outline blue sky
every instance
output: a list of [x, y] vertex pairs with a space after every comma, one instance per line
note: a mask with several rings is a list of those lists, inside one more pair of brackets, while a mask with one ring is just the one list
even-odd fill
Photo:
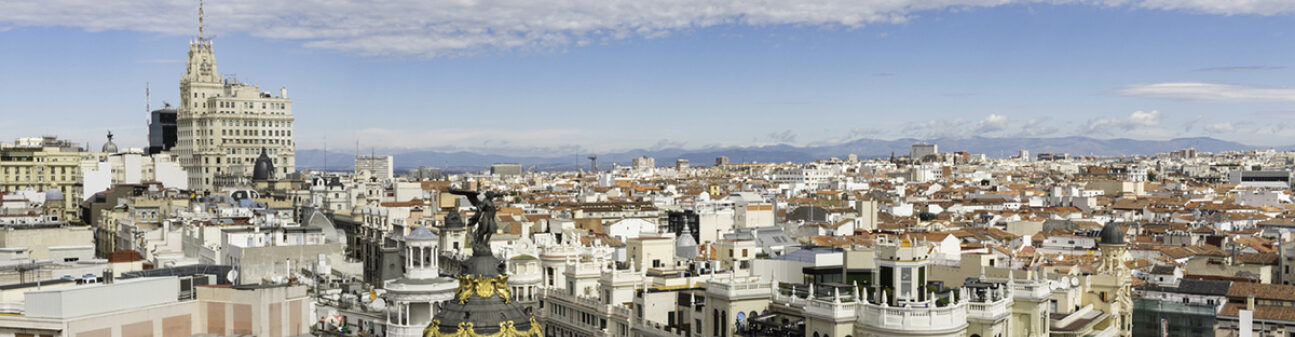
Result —
[[[269, 91], [286, 86], [294, 103], [299, 148], [341, 147], [418, 148], [502, 153], [561, 154], [661, 147], [695, 148], [718, 145], [821, 144], [856, 138], [1058, 136], [1126, 137], [1144, 139], [1207, 136], [1259, 145], [1295, 145], [1295, 19], [1295, 4], [1279, 1], [1081, 1], [982, 6], [979, 0], [919, 1], [893, 8], [859, 7], [825, 0], [817, 7], [776, 9], [710, 5], [697, 1], [624, 9], [594, 1], [586, 11], [577, 0], [547, 14], [528, 7], [483, 8], [471, 0], [444, 8], [377, 8], [352, 16], [338, 14], [355, 9], [324, 1], [306, 9], [295, 3], [255, 7], [234, 1], [206, 5], [220, 70]], [[50, 134], [97, 145], [108, 128], [128, 147], [145, 145], [144, 85], [151, 83], [153, 107], [176, 99], [187, 43], [196, 33], [196, 2], [123, 3], [60, 1], [0, 3], [0, 111], [0, 139]], [[439, 17], [418, 18], [418, 10], [435, 10]]]

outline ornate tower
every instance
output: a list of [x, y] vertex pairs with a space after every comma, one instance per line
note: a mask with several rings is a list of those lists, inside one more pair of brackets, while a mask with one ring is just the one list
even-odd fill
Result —
[[420, 226], [415, 228], [405, 238], [404, 260], [405, 275], [401, 278], [387, 282], [384, 286], [388, 293], [388, 337], [417, 337], [423, 334], [423, 329], [431, 323], [437, 313], [437, 308], [447, 302], [454, 300], [453, 294], [457, 283], [454, 278], [438, 276], [438, 262], [436, 256], [437, 236], [425, 227]]
[[199, 12], [199, 32], [196, 40], [190, 41], [185, 70], [180, 80], [180, 104], [177, 108], [176, 121], [176, 143], [172, 150], [177, 155], [189, 178], [189, 188], [198, 191], [215, 191], [222, 187], [245, 187], [250, 186], [254, 163], [263, 148], [274, 165], [276, 177], [284, 177], [295, 171], [295, 147], [291, 101], [286, 95], [286, 88], [280, 88], [278, 96], [232, 78], [226, 81], [218, 71], [212, 41], [205, 35], [204, 12], [200, 3]]
[[190, 187], [196, 190], [210, 189], [213, 173], [210, 166], [216, 159], [218, 153], [213, 142], [209, 140], [210, 125], [204, 125], [203, 116], [208, 115], [209, 109], [209, 98], [218, 97], [223, 90], [223, 85], [216, 64], [212, 41], [206, 38], [205, 34], [203, 5], [200, 1], [198, 16], [198, 38], [190, 41], [187, 55], [185, 71], [180, 80], [180, 104], [177, 108], [177, 141], [174, 149], [179, 156], [181, 164], [188, 174]]
[[1099, 274], [1090, 276], [1090, 289], [1089, 294], [1096, 294], [1096, 301], [1091, 301], [1094, 306], [1103, 310], [1111, 315], [1110, 325], [1116, 326], [1122, 336], [1131, 336], [1133, 304], [1131, 294], [1132, 277], [1130, 271], [1123, 263], [1123, 257], [1126, 251], [1125, 234], [1120, 226], [1112, 222], [1107, 224], [1100, 233], [1099, 247], [1102, 253], [1102, 259], [1099, 268]]
[[[423, 331], [424, 337], [492, 336], [499, 337], [543, 337], [543, 329], [526, 307], [514, 301], [515, 297], [508, 283], [508, 275], [504, 273], [507, 266], [486, 247], [474, 249], [472, 257], [463, 262], [461, 271], [458, 275], [459, 284], [453, 299], [443, 305], [437, 312], [434, 319]], [[485, 200], [478, 200], [474, 192], [451, 190], [456, 194], [473, 194], [469, 196], [477, 210], [477, 214], [471, 220], [470, 226], [490, 226], [485, 220], [494, 218], [493, 195], [488, 193]], [[480, 228], [474, 234], [474, 243], [488, 242], [488, 227]]]

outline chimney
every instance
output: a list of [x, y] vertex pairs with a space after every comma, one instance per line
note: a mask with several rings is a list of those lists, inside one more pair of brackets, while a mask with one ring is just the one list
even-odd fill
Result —
[[1255, 310], [1255, 296], [1252, 294], [1247, 297], [1246, 302], [1246, 310], [1250, 310], [1251, 311]]

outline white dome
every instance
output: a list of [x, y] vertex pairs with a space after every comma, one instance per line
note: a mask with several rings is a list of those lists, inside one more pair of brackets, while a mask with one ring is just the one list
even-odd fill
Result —
[[64, 200], [64, 194], [60, 190], [55, 188], [51, 188], [45, 192], [45, 200]]

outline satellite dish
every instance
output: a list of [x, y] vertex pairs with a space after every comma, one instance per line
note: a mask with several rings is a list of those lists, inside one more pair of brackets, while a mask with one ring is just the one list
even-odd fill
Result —
[[232, 269], [226, 274], [226, 278], [228, 282], [232, 283], [236, 283], [239, 274], [237, 270]]
[[1072, 286], [1078, 286], [1079, 284], [1079, 280], [1076, 278], [1069, 278]]

